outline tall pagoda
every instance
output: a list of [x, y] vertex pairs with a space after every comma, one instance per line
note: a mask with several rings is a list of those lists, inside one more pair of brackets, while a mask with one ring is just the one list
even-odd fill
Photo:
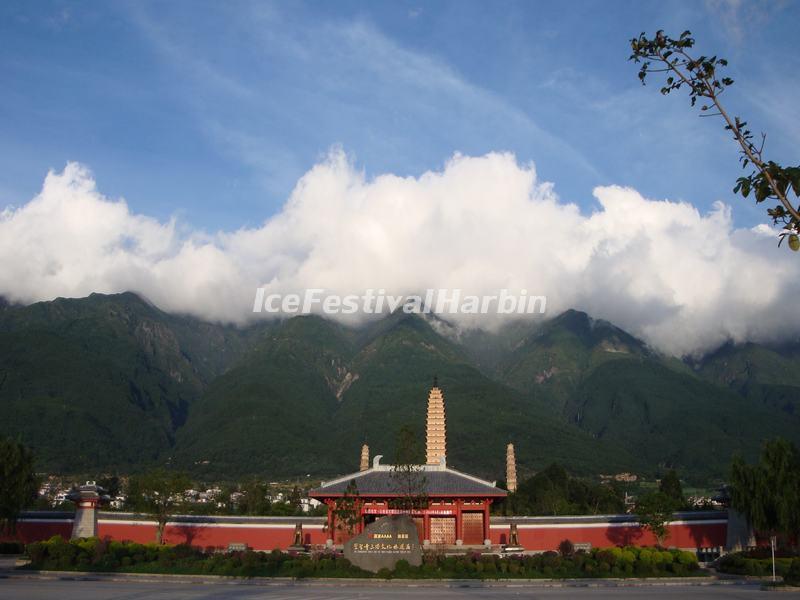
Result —
[[444, 459], [446, 462], [446, 431], [444, 397], [440, 388], [438, 387], [436, 378], [434, 378], [434, 384], [428, 395], [426, 430], [426, 464], [431, 465], [439, 465]]

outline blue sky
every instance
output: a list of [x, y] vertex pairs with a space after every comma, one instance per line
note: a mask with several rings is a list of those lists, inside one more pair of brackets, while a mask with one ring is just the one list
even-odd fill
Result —
[[635, 65], [627, 62], [629, 38], [641, 31], [692, 29], [701, 51], [728, 57], [736, 84], [728, 93], [729, 108], [768, 134], [767, 156], [796, 164], [800, 133], [800, 85], [792, 75], [800, 66], [796, 35], [800, 6], [797, 2], [310, 2], [263, 3], [235, 2], [11, 2], [0, 6], [0, 207], [24, 204], [39, 191], [48, 168], [60, 171], [69, 160], [90, 166], [103, 194], [126, 198], [133, 211], [211, 231], [257, 225], [279, 211], [298, 179], [334, 147], [341, 147], [368, 176], [389, 172], [407, 176], [440, 169], [455, 152], [479, 156], [491, 151], [512, 151], [521, 163], [535, 162], [540, 178], [554, 183], [558, 195], [589, 213], [597, 206], [591, 192], [596, 185], [631, 185], [648, 198], [686, 199], [705, 212], [718, 199], [732, 204], [735, 224], [743, 227], [765, 221], [762, 209], [734, 198], [730, 190], [739, 172], [736, 149], [716, 120], [696, 118], [684, 97], [661, 97], [656, 86], [640, 87]]

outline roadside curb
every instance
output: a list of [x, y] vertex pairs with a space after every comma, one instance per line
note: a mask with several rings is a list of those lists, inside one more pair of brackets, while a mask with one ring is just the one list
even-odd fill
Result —
[[739, 578], [695, 577], [667, 578], [541, 579], [507, 579], [487, 580], [465, 579], [393, 579], [387, 580], [359, 578], [307, 578], [299, 579], [284, 577], [259, 577], [247, 578], [199, 575], [88, 572], [35, 570], [0, 570], [0, 579], [57, 580], [158, 583], [190, 583], [200, 585], [235, 585], [266, 586], [291, 584], [301, 586], [330, 587], [358, 586], [371, 587], [404, 587], [413, 588], [436, 587], [459, 588], [598, 588], [647, 587], [757, 586], [763, 582]]

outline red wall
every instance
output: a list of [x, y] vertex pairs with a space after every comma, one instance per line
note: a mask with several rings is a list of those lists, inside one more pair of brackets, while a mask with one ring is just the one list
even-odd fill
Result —
[[26, 544], [32, 542], [45, 540], [56, 535], [59, 535], [66, 539], [70, 538], [72, 531], [72, 521], [50, 520], [43, 520], [39, 521], [35, 520], [19, 520], [16, 525], [16, 535], [0, 535], [0, 541], [19, 541]]
[[[294, 524], [264, 526], [256, 524], [245, 526], [227, 526], [223, 524], [187, 524], [166, 525], [164, 541], [169, 544], [189, 543], [196, 546], [225, 548], [232, 543], [242, 543], [253, 549], [268, 551], [277, 548], [285, 549], [292, 544], [294, 537]], [[98, 537], [107, 537], [117, 540], [127, 540], [143, 543], [150, 543], [156, 540], [156, 523], [144, 521], [139, 523], [100, 520], [98, 526]], [[325, 544], [327, 536], [318, 525], [316, 529], [305, 525], [303, 529], [304, 544]]]
[[[518, 524], [518, 535], [520, 544], [526, 549], [539, 551], [556, 550], [563, 540], [568, 539], [574, 543], [589, 543], [594, 547], [605, 547], [631, 545], [644, 546], [651, 546], [656, 544], [655, 536], [635, 524], [611, 526], [600, 523], [591, 526], [565, 526], [557, 524], [532, 527]], [[727, 523], [689, 523], [669, 525], [669, 536], [664, 542], [665, 546], [684, 548], [693, 548], [726, 546]], [[508, 544], [510, 525], [492, 525], [490, 529], [492, 542], [498, 544]]]
[[[654, 537], [634, 523], [577, 523], [566, 516], [563, 523], [518, 523], [519, 542], [525, 549], [540, 551], [555, 550], [561, 541], [568, 539], [574, 543], [589, 543], [594, 547], [620, 546], [629, 544], [646, 546], [656, 544]], [[247, 544], [250, 548], [267, 551], [277, 548], [286, 549], [294, 540], [294, 522], [288, 519], [279, 523], [217, 522], [168, 525], [165, 531], [165, 542], [170, 544], [187, 543], [202, 547], [226, 547], [232, 543]], [[726, 545], [727, 523], [724, 513], [718, 518], [695, 521], [677, 521], [669, 527], [670, 534], [664, 545], [685, 548], [718, 547]], [[156, 524], [151, 521], [105, 519], [101, 517], [98, 522], [98, 536], [144, 543], [154, 542], [156, 538]], [[47, 539], [57, 534], [69, 539], [72, 529], [71, 521], [28, 518], [18, 521], [16, 538], [26, 543]], [[303, 525], [304, 544], [324, 545], [328, 536], [319, 523]], [[494, 544], [509, 544], [510, 524], [494, 522], [490, 528], [490, 538]]]

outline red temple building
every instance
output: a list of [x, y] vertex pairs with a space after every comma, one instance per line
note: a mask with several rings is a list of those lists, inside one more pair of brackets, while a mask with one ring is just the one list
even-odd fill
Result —
[[[439, 545], [482, 545], [490, 543], [490, 507], [493, 501], [507, 497], [507, 493], [490, 482], [446, 467], [446, 432], [444, 398], [441, 390], [435, 382], [428, 399], [426, 431], [426, 464], [413, 467], [413, 476], [419, 479], [418, 495], [425, 501], [414, 509], [394, 508], [397, 501], [403, 496], [397, 474], [392, 466], [380, 464], [381, 456], [376, 456], [371, 468], [363, 469], [364, 452], [362, 448], [362, 470], [324, 483], [309, 493], [309, 497], [320, 500], [328, 506], [327, 531], [332, 544], [340, 544], [353, 535], [361, 533], [366, 525], [383, 515], [410, 513], [416, 524], [421, 543]], [[347, 494], [360, 516], [355, 527], [343, 527], [336, 519], [336, 507]]]
[[[491, 483], [446, 467], [444, 460], [438, 465], [420, 465], [417, 471], [423, 481], [421, 492], [426, 497], [426, 505], [408, 510], [392, 508], [394, 501], [401, 497], [392, 466], [379, 464], [381, 456], [376, 456], [371, 468], [335, 479], [310, 492], [309, 496], [323, 502], [328, 506], [327, 531], [334, 544], [341, 544], [352, 535], [360, 534], [365, 525], [384, 515], [410, 513], [416, 524], [421, 543], [453, 545], [482, 545], [489, 542], [490, 507], [493, 501], [504, 498], [508, 493]], [[351, 482], [355, 483], [357, 494], [355, 503], [361, 517], [357, 525], [351, 532], [344, 529], [336, 522], [335, 511], [336, 505], [345, 495]]]

